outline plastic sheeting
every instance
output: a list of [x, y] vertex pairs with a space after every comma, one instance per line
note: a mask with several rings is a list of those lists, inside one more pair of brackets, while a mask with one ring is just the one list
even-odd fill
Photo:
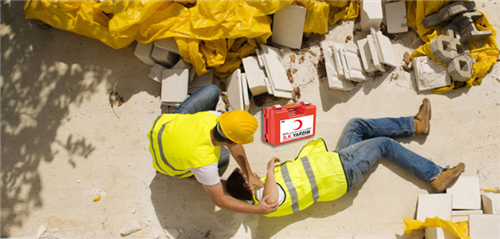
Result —
[[440, 227], [454, 234], [457, 238], [464, 239], [471, 239], [467, 234], [468, 223], [464, 221], [456, 223], [448, 220], [444, 220], [437, 217], [433, 218], [426, 218], [425, 223], [418, 220], [413, 220], [405, 218], [404, 220], [405, 226], [405, 234], [409, 234], [416, 230], [423, 229], [429, 227]]
[[[433, 93], [445, 93], [476, 85], [480, 85], [483, 77], [487, 74], [491, 67], [496, 63], [499, 52], [495, 37], [497, 32], [483, 13], [483, 17], [479, 18], [475, 23], [476, 28], [480, 31], [486, 30], [490, 30], [494, 33], [481, 41], [472, 41], [469, 43], [470, 47], [470, 55], [477, 61], [473, 65], [473, 74], [471, 78], [464, 82], [452, 81], [450, 86], [440, 88], [432, 90]], [[442, 7], [451, 3], [453, 1], [407, 1], [407, 18], [409, 26], [413, 28], [418, 33], [424, 44], [414, 51], [411, 56], [412, 61], [416, 57], [426, 55], [434, 61], [439, 63], [446, 67], [446, 65], [437, 61], [432, 54], [430, 47], [430, 42], [438, 36], [443, 25], [439, 25], [427, 28], [424, 27], [422, 22], [426, 16], [439, 11]]]
[[201, 0], [195, 1], [185, 0], [163, 1], [150, 0], [136, 1], [79, 1], [34, 0], [25, 2], [24, 9], [26, 19], [39, 19], [54, 27], [97, 39], [111, 47], [118, 49], [129, 45], [134, 41], [149, 43], [158, 39], [174, 37], [179, 47], [180, 55], [188, 62], [192, 63], [199, 76], [213, 68], [216, 75], [220, 77], [226, 77], [241, 65], [241, 59], [255, 52], [255, 48], [266, 42], [271, 35], [271, 19], [269, 15], [290, 4], [296, 4], [307, 8], [306, 22], [304, 28], [306, 34], [314, 33], [323, 34], [328, 31], [328, 24], [333, 24], [342, 19], [351, 19], [358, 16], [359, 4], [354, 1], [332, 1], [252, 0], [247, 1], [219, 0]]

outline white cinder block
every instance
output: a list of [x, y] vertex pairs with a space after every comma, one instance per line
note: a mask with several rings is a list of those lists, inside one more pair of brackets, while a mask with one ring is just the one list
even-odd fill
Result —
[[[418, 199], [417, 216], [417, 220], [424, 222], [427, 217], [432, 218], [437, 217], [444, 220], [451, 220], [451, 215], [452, 195], [446, 194], [426, 194], [422, 195], [419, 195]], [[455, 238], [453, 234], [441, 228], [437, 228], [425, 228], [425, 238], [428, 239], [432, 238], [449, 239]]]
[[357, 43], [359, 50], [364, 69], [366, 72], [371, 73], [377, 71], [377, 68], [375, 67], [373, 58], [371, 54], [367, 38], [363, 38], [365, 39], [358, 40]]
[[156, 61], [157, 62], [164, 66], [169, 68], [176, 64], [179, 59], [180, 56], [174, 53], [159, 47], [153, 47], [153, 50], [151, 55]]
[[242, 95], [243, 95], [241, 83], [241, 71], [240, 69], [236, 69], [233, 73], [232, 75], [227, 78], [227, 93], [229, 105], [229, 111], [238, 110], [244, 110], [244, 104]]
[[334, 42], [328, 41], [322, 41], [321, 45], [325, 59], [325, 65], [328, 82], [330, 89], [334, 89], [348, 91], [353, 90], [354, 86], [352, 82], [347, 80], [342, 76], [338, 72], [337, 67], [342, 68], [340, 61], [336, 64], [334, 54], [335, 49], [333, 47]]
[[406, 12], [406, 5], [405, 0], [403, 0], [396, 2], [385, 2], [385, 13], [387, 29], [388, 33], [391, 34], [407, 32], [408, 30], [408, 26]]
[[273, 95], [274, 95], [274, 91], [268, 78], [266, 76], [264, 79], [266, 86], [268, 94]]
[[479, 178], [475, 176], [460, 176], [456, 182], [452, 186], [448, 188], [446, 192], [453, 195], [453, 200], [452, 209], [481, 209], [481, 199], [479, 183]]
[[[347, 63], [347, 67], [343, 67], [348, 69], [348, 74], [346, 73], [346, 79], [359, 82], [366, 81], [367, 79], [365, 75], [363, 75], [363, 68], [360, 57], [358, 53], [357, 49], [345, 46], [343, 50], [343, 54], [345, 58], [345, 62]], [[347, 75], [350, 75], [348, 79]]]
[[247, 111], [249, 110], [250, 106], [250, 101], [248, 91], [247, 77], [245, 73], [241, 73], [241, 82], [242, 90], [243, 94], [242, 95], [244, 106], [244, 110]]
[[422, 56], [420, 57], [414, 57], [413, 63], [415, 78], [417, 85], [418, 91], [424, 91], [451, 85], [451, 80], [447, 70], [448, 69], [433, 61], [427, 56]]
[[149, 77], [154, 80], [160, 83], [161, 83], [162, 78], [162, 74], [163, 70], [168, 69], [156, 63], [151, 67], [149, 74]]
[[288, 99], [292, 99], [293, 97], [292, 92], [281, 91], [279, 90], [274, 90], [274, 94], [273, 94], [275, 97]]
[[361, 0], [360, 19], [360, 23], [362, 30], [366, 31], [370, 30], [371, 27], [378, 29], [383, 19], [383, 15], [382, 2], [381, 0], [363, 0], [362, 2]]
[[191, 94], [195, 93], [198, 90], [204, 86], [213, 83], [213, 71], [211, 70], [208, 72], [207, 72], [200, 76], [194, 74], [193, 80], [189, 82], [188, 86], [188, 93]]
[[265, 82], [264, 78], [266, 77], [265, 74], [264, 70], [259, 66], [257, 57], [251, 56], [242, 59], [243, 64], [248, 84], [248, 87], [254, 96], [269, 92], [268, 91]]
[[178, 104], [183, 102], [187, 98], [188, 92], [188, 85], [189, 69], [167, 69], [162, 71], [162, 81], [161, 100], [162, 104]]
[[379, 61], [384, 64], [394, 67], [398, 66], [398, 62], [394, 56], [394, 52], [391, 41], [388, 37], [384, 36], [382, 32], [374, 29], [372, 27], [371, 31], [377, 45], [376, 46], [378, 50]]
[[496, 214], [500, 215], [500, 194], [498, 193], [494, 193], [488, 192], [490, 193], [486, 193], [482, 194], [482, 201], [483, 209], [485, 214]]
[[177, 44], [174, 38], [172, 37], [168, 38], [160, 39], [154, 41], [154, 46], [161, 48], [179, 55], [179, 49]]
[[137, 58], [138, 58], [145, 64], [152, 66], [155, 64], [155, 61], [151, 55], [152, 53], [153, 48], [153, 44], [152, 43], [146, 44], [138, 42], [135, 49], [134, 54]]
[[470, 238], [475, 239], [496, 239], [500, 238], [500, 215], [485, 214], [481, 215], [475, 214], [471, 214], [469, 217], [469, 234]]
[[452, 210], [452, 219], [450, 219], [454, 222], [464, 221], [468, 221], [469, 219], [469, 215], [472, 214], [483, 214], [483, 211], [481, 210]]
[[274, 13], [272, 32], [272, 42], [285, 46], [292, 48], [299, 49], [301, 48], [304, 28], [305, 21], [307, 9], [304, 7], [296, 5], [288, 5]]
[[286, 71], [281, 59], [281, 55], [279, 49], [269, 46], [265, 45], [261, 45], [262, 53], [266, 71], [268, 78], [274, 89], [281, 91], [292, 92], [292, 87], [290, 82], [288, 79]]
[[367, 35], [367, 40], [369, 47], [370, 52], [372, 56], [373, 62], [373, 64], [377, 69], [378, 70], [382, 72], [385, 72], [385, 68], [381, 63], [379, 59], [380, 59], [380, 55], [378, 47], [374, 37], [371, 35]]

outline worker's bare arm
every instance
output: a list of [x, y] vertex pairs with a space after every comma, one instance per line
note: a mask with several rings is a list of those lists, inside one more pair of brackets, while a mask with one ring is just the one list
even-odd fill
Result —
[[278, 206], [278, 203], [267, 203], [266, 201], [269, 196], [264, 197], [259, 204], [253, 205], [240, 201], [230, 196], [224, 194], [222, 184], [219, 182], [218, 184], [210, 186], [211, 185], [202, 185], [211, 198], [215, 205], [221, 208], [237, 212], [243, 213], [265, 215], [263, 214], [268, 214], [276, 210]]
[[[266, 199], [266, 203], [277, 203], [279, 198], [278, 185], [277, 187], [276, 181], [274, 176], [275, 168], [275, 164], [276, 162], [280, 162], [280, 158], [273, 157], [268, 163], [267, 167], [267, 171], [266, 180], [263, 193], [264, 196], [268, 195], [270, 197]], [[260, 200], [263, 201], [265, 200]]]
[[247, 184], [249, 184], [252, 194], [254, 194], [254, 186], [264, 187], [262, 186], [264, 186], [263, 182], [259, 180], [259, 179], [252, 171], [247, 159], [243, 146], [239, 144], [233, 144], [228, 147], [232, 155], [235, 159], [239, 166], [246, 176], [245, 180], [246, 180]]

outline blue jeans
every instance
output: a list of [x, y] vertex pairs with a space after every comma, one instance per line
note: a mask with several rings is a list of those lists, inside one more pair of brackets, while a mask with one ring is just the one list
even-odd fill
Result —
[[[212, 84], [208, 84], [197, 91], [185, 100], [177, 107], [170, 113], [177, 114], [193, 114], [199, 112], [215, 110], [218, 102], [219, 101], [220, 91], [218, 87]], [[221, 168], [227, 165], [229, 161], [229, 150], [225, 147], [221, 147], [221, 151], [218, 164], [218, 167]]]
[[442, 168], [431, 161], [405, 148], [391, 138], [401, 138], [413, 136], [415, 132], [415, 127], [413, 117], [392, 118], [368, 119], [355, 118], [350, 120], [344, 129], [335, 150], [338, 153], [344, 168], [348, 186], [348, 191], [354, 188], [362, 182], [363, 176], [376, 161], [383, 157], [391, 161], [403, 169], [411, 173], [425, 182], [429, 182], [437, 177], [440, 173]]

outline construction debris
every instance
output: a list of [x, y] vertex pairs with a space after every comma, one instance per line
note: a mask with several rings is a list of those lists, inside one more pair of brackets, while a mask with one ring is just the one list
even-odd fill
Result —
[[306, 16], [307, 9], [304, 7], [296, 5], [289, 5], [282, 8], [275, 13], [274, 14], [272, 30], [272, 42], [284, 46], [296, 49], [300, 49], [302, 45], [303, 32]]
[[133, 221], [133, 222], [127, 224], [120, 230], [121, 236], [126, 236], [139, 231], [141, 230], [141, 227], [137, 221]]

